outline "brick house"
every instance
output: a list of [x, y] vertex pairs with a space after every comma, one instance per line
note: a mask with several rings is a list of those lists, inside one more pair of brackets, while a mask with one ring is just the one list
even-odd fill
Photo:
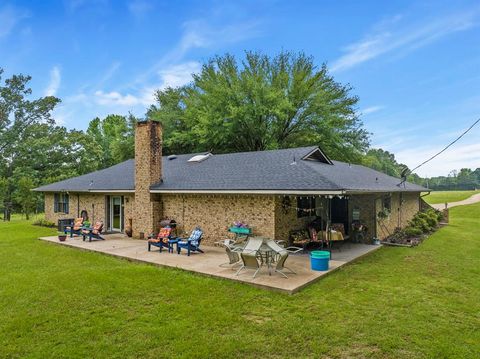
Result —
[[[397, 227], [404, 227], [420, 207], [420, 193], [426, 189], [365, 167], [331, 160], [320, 148], [314, 146], [279, 150], [223, 154], [191, 154], [162, 156], [162, 128], [160, 123], [151, 121], [138, 122], [135, 138], [135, 158], [102, 170], [37, 188], [45, 194], [45, 216], [48, 221], [78, 217], [82, 211], [86, 211], [91, 221], [102, 220], [109, 232], [123, 232], [126, 225], [132, 225], [134, 237], [140, 238], [144, 235], [158, 230], [160, 220], [166, 218], [175, 219], [181, 228], [187, 231], [198, 225], [204, 230], [204, 242], [211, 243], [226, 236], [226, 229], [235, 221], [247, 222], [256, 234], [277, 239], [287, 239], [291, 230], [303, 228], [315, 218], [323, 223], [342, 223], [347, 234], [352, 231], [352, 223], [359, 222], [367, 227], [367, 238], [384, 238]], [[385, 209], [389, 215], [379, 221], [378, 213]]]

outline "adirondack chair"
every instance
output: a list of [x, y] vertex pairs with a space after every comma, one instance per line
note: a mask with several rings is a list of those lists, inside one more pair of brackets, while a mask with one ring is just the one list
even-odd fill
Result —
[[96, 221], [94, 226], [90, 229], [82, 229], [83, 242], [84, 240], [85, 242], [86, 237], [88, 237], [90, 243], [93, 239], [97, 239], [104, 240], [106, 239], [101, 236], [102, 233], [104, 224], [100, 221]]
[[180, 254], [182, 248], [187, 249], [187, 254], [189, 257], [191, 252], [196, 252], [205, 253], [200, 248], [200, 244], [202, 239], [203, 233], [203, 231], [198, 227], [196, 227], [188, 238], [177, 238], [176, 241], [177, 249], [177, 253]]
[[168, 226], [161, 228], [157, 236], [150, 236], [148, 239], [148, 249], [149, 253], [151, 250], [151, 246], [155, 246], [158, 247], [160, 252], [162, 252], [162, 248], [167, 248], [168, 252], [173, 252], [173, 249], [171, 241], [170, 243], [173, 228], [169, 226]]
[[73, 234], [81, 235], [81, 231], [84, 220], [83, 216], [75, 219], [71, 226], [66, 226], [64, 230], [65, 235], [66, 234], [69, 234], [71, 239], [73, 236]]

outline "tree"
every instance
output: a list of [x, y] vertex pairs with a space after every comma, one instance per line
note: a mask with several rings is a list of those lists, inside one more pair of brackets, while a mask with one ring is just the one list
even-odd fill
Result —
[[391, 153], [382, 149], [369, 149], [366, 154], [362, 160], [362, 164], [366, 166], [377, 170], [392, 176], [396, 177], [400, 177], [403, 170], [408, 166], [398, 163], [396, 160], [394, 154]]
[[319, 145], [334, 158], [358, 162], [368, 147], [368, 132], [364, 130], [356, 112], [357, 97], [350, 94], [351, 86], [338, 84], [328, 73], [326, 65], [316, 68], [312, 58], [300, 53], [283, 52], [272, 58], [256, 52], [248, 52], [240, 64], [232, 55], [217, 56], [204, 64], [199, 74], [193, 74], [193, 83], [177, 88], [168, 88], [157, 92], [156, 96], [158, 104], [149, 108], [148, 117], [163, 122], [165, 135], [165, 152], [191, 152], [212, 150], [216, 152], [251, 151], [311, 145]]
[[97, 160], [97, 166], [93, 169], [98, 169], [105, 168], [134, 157], [134, 140], [135, 124], [137, 120], [132, 114], [127, 117], [118, 115], [108, 115], [105, 119], [95, 118], [89, 124], [83, 144], [88, 150], [88, 156]]
[[[21, 75], [14, 75], [10, 78], [6, 79], [2, 85], [2, 76], [4, 70], [0, 69], [0, 163], [1, 176], [8, 179], [4, 196], [5, 209], [5, 218], [8, 219], [10, 215], [10, 204], [13, 200], [12, 196], [12, 192], [15, 186], [12, 178], [20, 155], [20, 148], [29, 144], [30, 139], [29, 136], [31, 126], [39, 124], [53, 125], [54, 121], [52, 117], [52, 112], [54, 108], [61, 100], [52, 96], [41, 97], [36, 99], [31, 99], [32, 92], [28, 85], [32, 77]], [[35, 161], [35, 157], [29, 157], [29, 161]]]
[[32, 191], [34, 184], [31, 178], [23, 177], [19, 179], [15, 193], [15, 197], [16, 201], [20, 204], [22, 211], [25, 215], [27, 220], [28, 220], [31, 213], [35, 208], [37, 194]]
[[[6, 204], [5, 203], [6, 197], [7, 195], [8, 181], [6, 178], [2, 177], [0, 177], [0, 208], [1, 208], [5, 211]], [[6, 213], [4, 213], [4, 220], [7, 218]]]

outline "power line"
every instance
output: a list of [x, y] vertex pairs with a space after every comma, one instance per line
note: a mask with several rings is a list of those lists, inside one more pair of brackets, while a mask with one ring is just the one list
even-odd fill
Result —
[[476, 124], [480, 122], [480, 118], [479, 118], [466, 130], [458, 137], [453, 141], [445, 147], [440, 151], [416, 167], [411, 170], [410, 169], [410, 173], [413, 173], [414, 171], [422, 166], [432, 160], [445, 151], [459, 140], [473, 128]]

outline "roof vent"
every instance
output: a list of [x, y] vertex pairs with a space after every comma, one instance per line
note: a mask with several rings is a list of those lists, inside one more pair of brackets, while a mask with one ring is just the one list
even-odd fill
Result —
[[333, 163], [328, 157], [321, 149], [317, 147], [303, 157], [302, 160], [306, 160], [320, 162], [328, 164], [333, 165]]
[[170, 155], [166, 158], [169, 160], [173, 160], [177, 158], [177, 156], [175, 155]]
[[204, 154], [196, 155], [189, 159], [188, 162], [194, 162], [198, 163], [203, 161], [209, 158], [209, 157], [213, 155], [211, 153], [208, 153]]

